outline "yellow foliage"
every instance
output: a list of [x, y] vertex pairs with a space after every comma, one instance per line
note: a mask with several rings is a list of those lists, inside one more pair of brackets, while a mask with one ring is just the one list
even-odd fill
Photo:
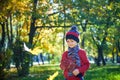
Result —
[[20, 35], [20, 39], [25, 42], [27, 42], [29, 38], [27, 37], [29, 36], [23, 36], [25, 37], [21, 36]]
[[61, 46], [57, 44], [61, 41], [61, 37], [57, 35], [62, 31], [62, 28], [57, 29], [59, 28], [55, 29], [57, 28], [40, 28], [42, 29], [38, 29], [36, 32], [40, 34], [38, 36], [37, 34], [34, 38], [33, 44], [34, 42], [38, 42], [35, 44], [39, 45], [39, 46], [43, 51], [54, 54], [59, 52], [60, 51], [61, 51], [60, 47], [61, 49]]
[[[22, 28], [23, 29], [27, 30], [27, 28], [29, 31], [30, 26], [30, 20], [28, 21], [24, 21]], [[27, 31], [27, 32], [28, 32], [28, 31]]]
[[58, 71], [57, 71], [46, 80], [54, 80], [55, 77], [58, 76]]
[[29, 49], [24, 42], [24, 50], [29, 52], [34, 55], [38, 55], [38, 54], [43, 52], [41, 48], [40, 47], [36, 47], [32, 49]]
[[34, 49], [30, 49], [30, 51], [29, 52], [35, 55], [37, 55], [42, 52], [42, 48], [41, 50], [40, 47], [35, 47]]
[[89, 13], [90, 11], [90, 13], [94, 13], [94, 9], [90, 9]]
[[35, 21], [37, 26], [42, 26], [42, 20], [40, 19], [38, 19]]
[[109, 54], [108, 57], [112, 58], [112, 54]]
[[116, 52], [116, 48], [114, 48], [114, 52]]
[[113, 8], [113, 3], [110, 3], [110, 5], [106, 7], [110, 10], [114, 9]]
[[119, 51], [118, 56], [120, 56], [120, 52]]
[[105, 40], [110, 41], [110, 38], [108, 37], [105, 38], [107, 39]]

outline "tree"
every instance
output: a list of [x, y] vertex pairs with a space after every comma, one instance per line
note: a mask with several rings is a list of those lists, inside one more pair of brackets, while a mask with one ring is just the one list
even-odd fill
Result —
[[[92, 32], [94, 32], [92, 36], [93, 37], [93, 41], [95, 41], [96, 46], [97, 44], [98, 52], [98, 59], [97, 64], [99, 67], [101, 59], [103, 63], [104, 66], [105, 64], [103, 53], [103, 50], [106, 48], [104, 48], [106, 44], [107, 40], [106, 39], [108, 35], [108, 32], [110, 31], [108, 31], [110, 27], [115, 26], [114, 21], [115, 23], [116, 17], [114, 17], [115, 11], [117, 11], [113, 8], [116, 8], [113, 6], [117, 3], [113, 1], [112, 3], [112, 1], [108, 1], [107, 4], [108, 5], [103, 5], [103, 3], [102, 1], [102, 5], [99, 6], [99, 10], [98, 7], [98, 6], [94, 8], [98, 8], [94, 10], [96, 10], [95, 13], [95, 14], [93, 15], [98, 15], [96, 17], [94, 16], [95, 18], [94, 20], [93, 18], [93, 21], [91, 16], [91, 21], [92, 23], [96, 23], [97, 25], [96, 29], [93, 29]], [[100, 11], [96, 12], [98, 10]], [[106, 14], [103, 14], [104, 13]]]

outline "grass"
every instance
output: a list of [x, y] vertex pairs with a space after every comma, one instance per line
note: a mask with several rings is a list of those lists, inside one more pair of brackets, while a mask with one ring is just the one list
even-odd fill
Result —
[[96, 67], [91, 67], [87, 72], [85, 78], [85, 80], [119, 80], [120, 78], [120, 66], [116, 65], [106, 65], [108, 66]]
[[[52, 80], [52, 78], [55, 77], [53, 80], [64, 80], [63, 76], [63, 72], [60, 70], [59, 65], [43, 65], [39, 66], [34, 66], [30, 68], [30, 75], [26, 77], [21, 77], [13, 76], [9, 79], [12, 80]], [[86, 72], [86, 74], [84, 78], [86, 79], [84, 80], [119, 80], [120, 78], [120, 66], [118, 65], [111, 65], [96, 67], [95, 65], [91, 65], [90, 69]], [[9, 73], [11, 74], [14, 73], [15, 75], [15, 71], [13, 72]], [[54, 73], [54, 76], [53, 75]]]

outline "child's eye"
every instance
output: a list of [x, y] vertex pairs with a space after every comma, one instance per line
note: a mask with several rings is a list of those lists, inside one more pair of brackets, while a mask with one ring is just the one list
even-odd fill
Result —
[[71, 42], [74, 42], [72, 39]]
[[67, 42], [69, 42], [68, 40]]

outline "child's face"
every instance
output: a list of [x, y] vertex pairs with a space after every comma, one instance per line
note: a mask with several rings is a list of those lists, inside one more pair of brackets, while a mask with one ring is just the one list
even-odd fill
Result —
[[68, 45], [68, 47], [72, 48], [76, 46], [77, 44], [77, 42], [75, 40], [71, 39], [67, 39], [67, 41], [66, 41]]

